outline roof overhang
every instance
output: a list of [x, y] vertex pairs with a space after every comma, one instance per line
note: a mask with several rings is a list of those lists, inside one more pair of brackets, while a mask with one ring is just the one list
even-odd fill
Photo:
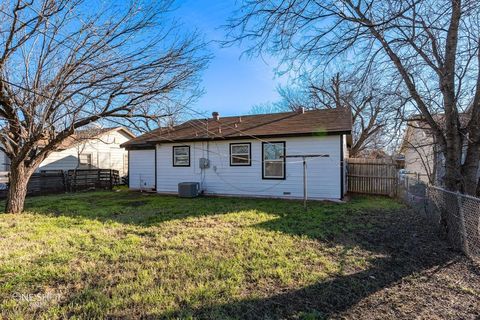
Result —
[[286, 134], [284, 133], [280, 134], [258, 135], [245, 135], [237, 136], [215, 137], [207, 138], [203, 137], [186, 139], [164, 139], [160, 138], [148, 140], [141, 144], [129, 144], [129, 142], [120, 145], [128, 150], [145, 149], [153, 149], [156, 144], [165, 143], [182, 143], [191, 142], [214, 141], [229, 141], [234, 140], [257, 139], [259, 140], [264, 139], [277, 138], [300, 137], [320, 137], [327, 136], [340, 135], [344, 134], [350, 136], [350, 140], [349, 140], [347, 136], [347, 143], [351, 140], [351, 130], [344, 130], [342, 131], [333, 131], [318, 133], [319, 132], [296, 133]]

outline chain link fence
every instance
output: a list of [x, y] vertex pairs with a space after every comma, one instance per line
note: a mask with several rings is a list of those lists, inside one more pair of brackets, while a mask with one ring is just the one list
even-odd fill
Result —
[[449, 191], [439, 187], [428, 185], [416, 176], [412, 177], [407, 175], [400, 180], [398, 193], [399, 197], [403, 200], [418, 212], [426, 217], [429, 222], [433, 224], [446, 235], [452, 246], [462, 251], [471, 258], [480, 259], [480, 198], [470, 196]]

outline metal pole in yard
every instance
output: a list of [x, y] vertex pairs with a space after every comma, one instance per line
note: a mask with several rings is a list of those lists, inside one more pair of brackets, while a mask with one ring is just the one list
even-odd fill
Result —
[[303, 201], [304, 209], [307, 210], [308, 191], [307, 186], [307, 166], [306, 159], [309, 158], [325, 157], [329, 157], [329, 155], [327, 154], [316, 154], [318, 155], [312, 154], [305, 154], [303, 155], [291, 155], [283, 156], [283, 158], [302, 158], [303, 168], [303, 191], [304, 197]]
[[307, 210], [307, 173], [306, 166], [307, 166], [306, 162], [306, 158], [304, 156], [303, 159], [303, 183], [304, 191], [304, 209]]

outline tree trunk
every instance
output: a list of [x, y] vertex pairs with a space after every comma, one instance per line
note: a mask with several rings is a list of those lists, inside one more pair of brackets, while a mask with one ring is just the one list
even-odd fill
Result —
[[478, 178], [478, 173], [480, 157], [480, 147], [477, 145], [469, 144], [466, 153], [465, 161], [462, 167], [463, 185], [463, 192], [467, 194], [475, 196], [477, 192]]
[[23, 212], [25, 199], [27, 192], [27, 185], [31, 175], [33, 173], [32, 170], [27, 169], [24, 164], [20, 164], [16, 165], [11, 166], [9, 181], [9, 187], [5, 209], [5, 213], [19, 213]]
[[[447, 149], [444, 153], [445, 159], [445, 187], [449, 190], [454, 192], [462, 190], [461, 189], [462, 178], [461, 173], [461, 148], [459, 151], [452, 141], [457, 141], [457, 139], [452, 139], [449, 137], [447, 137]], [[456, 142], [460, 145], [461, 145], [461, 142]]]

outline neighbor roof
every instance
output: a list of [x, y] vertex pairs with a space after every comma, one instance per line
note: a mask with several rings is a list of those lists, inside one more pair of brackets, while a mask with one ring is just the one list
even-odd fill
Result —
[[217, 120], [213, 119], [194, 119], [172, 127], [162, 127], [140, 136], [122, 144], [122, 147], [130, 148], [147, 146], [162, 142], [178, 142], [233, 139], [290, 136], [296, 136], [351, 133], [352, 125], [352, 118], [350, 110], [346, 108], [339, 109], [326, 109], [301, 112], [290, 112], [254, 115], [221, 117]]
[[[407, 127], [404, 134], [402, 142], [400, 146], [399, 152], [402, 153], [411, 146], [410, 140], [415, 132], [420, 131], [431, 132], [431, 127], [423, 115], [414, 115], [409, 118], [407, 122]], [[437, 123], [441, 130], [446, 130], [446, 117], [444, 113], [440, 113], [438, 114], [433, 114], [432, 116], [433, 120]], [[459, 120], [461, 128], [465, 128], [468, 124], [471, 118], [471, 114], [467, 112], [468, 113], [459, 113]]]
[[127, 129], [123, 127], [119, 126], [120, 127], [98, 128], [93, 128], [78, 130], [71, 136], [64, 141], [59, 147], [60, 150], [62, 150], [70, 148], [89, 139], [98, 139], [107, 134], [111, 132], [120, 131], [124, 132], [129, 137], [133, 138], [136, 136]]

